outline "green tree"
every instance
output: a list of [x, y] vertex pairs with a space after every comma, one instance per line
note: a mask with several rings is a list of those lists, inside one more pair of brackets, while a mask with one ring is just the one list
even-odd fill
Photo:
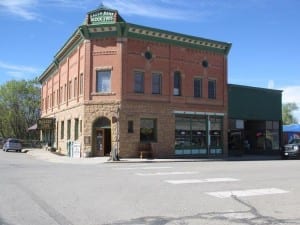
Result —
[[34, 79], [35, 80], [23, 80], [19, 81], [13, 80], [6, 83], [0, 86], [0, 135], [4, 137], [14, 137], [24, 139], [26, 139], [36, 135], [37, 134], [28, 133], [27, 129], [37, 121], [40, 115], [40, 86], [38, 80]]
[[298, 110], [298, 107], [296, 103], [286, 103], [282, 105], [282, 117], [283, 123], [284, 125], [293, 124], [298, 122], [296, 118], [294, 117], [292, 113], [294, 113], [292, 112]]

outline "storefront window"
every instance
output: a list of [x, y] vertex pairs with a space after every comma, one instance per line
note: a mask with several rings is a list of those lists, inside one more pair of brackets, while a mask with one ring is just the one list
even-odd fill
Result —
[[178, 117], [180, 118], [176, 118], [176, 122], [175, 139], [175, 148], [184, 148], [191, 145], [191, 141], [190, 132], [191, 134], [190, 125], [190, 118]]
[[210, 119], [210, 153], [213, 154], [221, 154], [222, 152], [223, 145], [222, 138], [223, 140], [222, 133], [222, 129], [223, 125], [222, 122], [222, 118], [214, 116], [211, 116]]
[[206, 122], [206, 118], [203, 116], [198, 116], [194, 117], [190, 116], [177, 116], [175, 123], [175, 154], [207, 154], [207, 141]]
[[143, 142], [156, 142], [157, 140], [157, 130], [156, 119], [141, 119], [140, 124], [140, 141]]
[[205, 118], [201, 118], [193, 118], [191, 119], [192, 137], [192, 142], [194, 146], [198, 149], [206, 149], [207, 147], [207, 140], [206, 129], [206, 125]]

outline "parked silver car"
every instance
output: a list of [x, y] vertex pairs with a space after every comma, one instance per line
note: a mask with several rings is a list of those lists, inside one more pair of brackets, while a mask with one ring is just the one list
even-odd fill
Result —
[[17, 139], [12, 138], [8, 138], [4, 144], [3, 147], [3, 151], [15, 150], [17, 152], [21, 152], [22, 148], [22, 146], [21, 142]]
[[281, 155], [282, 159], [295, 158], [300, 158], [300, 138], [295, 138], [288, 144], [284, 146], [283, 151], [282, 150]]

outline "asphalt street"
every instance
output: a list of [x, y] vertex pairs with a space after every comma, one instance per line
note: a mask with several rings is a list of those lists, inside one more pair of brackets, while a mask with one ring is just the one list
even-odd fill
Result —
[[93, 225], [112, 224], [116, 225], [147, 224], [153, 225], [202, 224], [208, 225], [241, 224], [253, 225], [268, 224], [300, 224], [300, 180], [300, 160], [245, 160], [241, 161], [215, 160], [188, 160], [184, 161], [156, 160], [124, 160], [120, 163], [110, 163], [105, 159], [94, 158], [84, 159], [70, 159], [66, 157], [40, 152], [30, 154], [0, 151], [0, 225], [66, 225]]

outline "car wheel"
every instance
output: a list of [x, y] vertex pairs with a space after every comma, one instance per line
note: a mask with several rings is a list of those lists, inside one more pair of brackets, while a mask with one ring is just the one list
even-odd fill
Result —
[[8, 149], [5, 149], [6, 152], [8, 152]]

